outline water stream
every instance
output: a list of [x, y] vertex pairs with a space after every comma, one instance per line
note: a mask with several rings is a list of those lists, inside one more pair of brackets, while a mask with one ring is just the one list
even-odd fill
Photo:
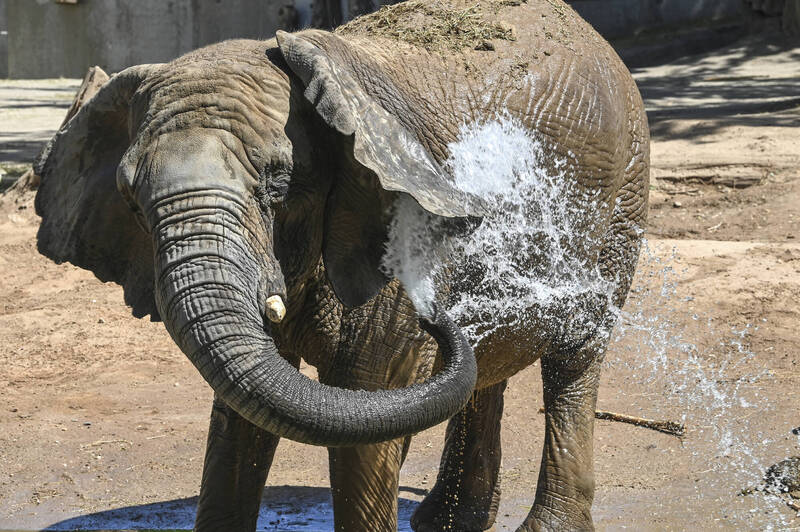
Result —
[[401, 281], [421, 315], [429, 314], [433, 303], [445, 286], [453, 287], [443, 304], [476, 345], [499, 327], [522, 328], [533, 321], [559, 326], [565, 316], [587, 328], [597, 327], [595, 314], [583, 311], [587, 300], [608, 299], [614, 286], [604, 279], [595, 265], [599, 245], [598, 238], [588, 238], [608, 215], [609, 208], [600, 201], [600, 192], [593, 190], [579, 191], [562, 177], [569, 161], [551, 157], [543, 145], [512, 119], [502, 116], [496, 121], [462, 128], [459, 141], [450, 146], [451, 156], [447, 163], [456, 187], [483, 201], [489, 211], [478, 228], [468, 236], [445, 236], [447, 221], [428, 214], [408, 196], [397, 201], [383, 268]]

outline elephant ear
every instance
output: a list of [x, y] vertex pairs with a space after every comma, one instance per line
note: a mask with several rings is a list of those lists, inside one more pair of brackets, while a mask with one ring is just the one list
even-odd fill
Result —
[[79, 267], [90, 270], [103, 282], [113, 281], [123, 286], [125, 300], [137, 318], [151, 314], [153, 320], [159, 319], [154, 300], [153, 253], [151, 239], [140, 226], [127, 200], [118, 192], [116, 174], [120, 161], [130, 144], [130, 103], [136, 90], [155, 65], [143, 65], [125, 70], [110, 78], [61, 128], [49, 142], [35, 164], [35, 171], [42, 178], [35, 200], [36, 212], [43, 218], [36, 238], [39, 252], [58, 263], [69, 262]]
[[389, 280], [381, 270], [380, 266], [388, 233], [387, 212], [397, 193], [408, 194], [423, 208], [434, 215], [453, 219], [455, 226], [467, 226], [462, 221], [482, 215], [479, 201], [454, 187], [449, 176], [413, 134], [371, 97], [345, 67], [327, 52], [303, 36], [308, 35], [316, 40], [335, 39], [346, 45], [340, 38], [326, 32], [312, 31], [294, 35], [279, 31], [276, 36], [279, 48], [288, 66], [303, 84], [305, 97], [314, 107], [325, 123], [344, 137], [345, 150], [328, 206], [323, 254], [327, 275], [339, 299], [347, 306], [360, 305], [374, 296]]

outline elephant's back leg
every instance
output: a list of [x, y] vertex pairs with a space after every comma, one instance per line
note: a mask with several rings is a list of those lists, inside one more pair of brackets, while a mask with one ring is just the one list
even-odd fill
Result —
[[613, 209], [598, 258], [599, 271], [614, 289], [597, 308], [599, 326], [594, 333], [578, 342], [556, 342], [541, 359], [545, 416], [545, 438], [534, 506], [518, 531], [527, 532], [538, 530], [593, 530], [591, 510], [594, 493], [593, 456], [593, 428], [600, 368], [618, 312], [626, 300], [637, 265], [646, 216], [649, 174], [649, 138], [643, 110], [637, 109], [632, 114], [630, 160], [621, 174]]

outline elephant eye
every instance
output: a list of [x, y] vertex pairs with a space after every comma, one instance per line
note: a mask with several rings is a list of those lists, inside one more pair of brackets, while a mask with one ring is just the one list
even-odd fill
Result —
[[283, 202], [289, 190], [290, 179], [290, 175], [285, 172], [267, 174], [266, 182], [256, 188], [255, 195], [262, 207], [274, 207]]
[[290, 181], [290, 177], [288, 173], [281, 173], [277, 174], [272, 174], [268, 182], [267, 189], [268, 201], [272, 204], [280, 203], [284, 200], [288, 192]]

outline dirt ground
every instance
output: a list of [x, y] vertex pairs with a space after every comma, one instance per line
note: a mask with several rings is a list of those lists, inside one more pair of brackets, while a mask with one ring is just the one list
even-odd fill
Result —
[[[638, 416], [686, 422], [687, 434], [683, 439], [619, 423], [598, 420], [595, 431], [596, 495], [594, 515], [598, 530], [751, 530], [800, 528], [800, 520], [782, 499], [757, 494], [740, 496], [739, 491], [758, 482], [767, 466], [800, 451], [800, 438], [791, 432], [800, 426], [800, 104], [800, 46], [778, 45], [753, 37], [720, 51], [635, 73], [647, 103], [653, 133], [651, 207], [648, 241], [631, 296], [608, 356], [597, 408]], [[200, 475], [212, 392], [170, 340], [161, 324], [133, 319], [122, 301], [122, 290], [70, 265], [57, 266], [35, 252], [36, 221], [30, 196], [5, 195], [0, 212], [0, 529], [55, 529], [190, 528]], [[503, 497], [496, 530], [513, 530], [529, 510], [535, 490], [543, 431], [539, 369], [535, 366], [511, 379], [503, 422]], [[330, 530], [326, 450], [283, 440], [279, 447], [265, 494], [260, 528], [272, 530]], [[78, 80], [0, 81], [0, 165], [11, 178], [19, 174], [62, 119]], [[401, 529], [405, 530], [411, 511], [435, 480], [443, 436], [443, 425], [416, 436], [401, 478]]]

